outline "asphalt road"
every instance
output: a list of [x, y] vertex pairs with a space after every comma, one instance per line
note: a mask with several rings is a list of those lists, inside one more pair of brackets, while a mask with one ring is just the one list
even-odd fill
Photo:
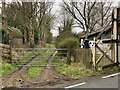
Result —
[[99, 77], [95, 78], [97, 77], [91, 79], [91, 80], [86, 81], [84, 82], [85, 81], [81, 82], [77, 82], [76, 84], [67, 86], [65, 87], [66, 89], [75, 88], [118, 88], [119, 87], [120, 89], [120, 84], [119, 86], [120, 82], [119, 84], [120, 80], [120, 73], [115, 73], [113, 74], [112, 74], [104, 76]]

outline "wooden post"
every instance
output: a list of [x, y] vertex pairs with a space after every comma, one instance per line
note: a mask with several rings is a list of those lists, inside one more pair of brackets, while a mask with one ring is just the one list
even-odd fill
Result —
[[[118, 20], [117, 25], [117, 36], [118, 42], [120, 39], [120, 1], [119, 3], [119, 7], [117, 9], [117, 22]], [[117, 44], [118, 48], [117, 46], [118, 50], [118, 52], [117, 53], [118, 57], [117, 60], [118, 58], [117, 64], [118, 62], [120, 66], [120, 42], [117, 43]]]
[[114, 44], [113, 42], [111, 45], [111, 58], [114, 62], [115, 60], [115, 52], [114, 47], [115, 49]]
[[92, 51], [93, 57], [92, 62], [93, 60], [93, 66], [96, 67], [96, 46], [95, 42], [96, 44], [95, 38], [94, 36], [93, 50]]
[[0, 44], [0, 60], [2, 60], [2, 46]]
[[[116, 41], [118, 37], [117, 35], [118, 31], [117, 33], [117, 20], [116, 22], [117, 18], [117, 8], [115, 8], [114, 11], [114, 16], [113, 29], [113, 33], [114, 37], [113, 37]], [[115, 61], [113, 62], [117, 63], [117, 59], [118, 55], [117, 56], [118, 48], [117, 43], [115, 43], [114, 46], [114, 51], [115, 51], [114, 55], [114, 59]]]
[[10, 37], [10, 63], [12, 63], [12, 37]]
[[84, 42], [82, 38], [81, 40], [81, 48], [85, 48], [83, 46]]

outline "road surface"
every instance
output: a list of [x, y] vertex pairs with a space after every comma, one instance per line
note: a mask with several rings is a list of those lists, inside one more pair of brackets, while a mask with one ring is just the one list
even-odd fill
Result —
[[90, 80], [79, 82], [76, 83], [68, 86], [64, 87], [65, 89], [78, 88], [118, 88], [119, 87], [120, 89], [120, 84], [119, 86], [120, 82], [119, 84], [120, 80], [120, 72], [118, 73], [116, 73], [104, 76], [98, 77], [93, 78]]

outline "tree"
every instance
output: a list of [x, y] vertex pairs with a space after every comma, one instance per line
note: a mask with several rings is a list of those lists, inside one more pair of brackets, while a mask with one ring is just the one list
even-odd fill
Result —
[[112, 8], [111, 10], [112, 6], [111, 8], [112, 3], [102, 2], [86, 2], [88, 1], [80, 2], [69, 2], [71, 3], [63, 1], [64, 2], [63, 6], [66, 11], [75, 19], [81, 29], [82, 28], [84, 31], [86, 36], [86, 40], [88, 38], [88, 34], [92, 32], [97, 32], [95, 31], [102, 30], [100, 31], [107, 29], [105, 28], [111, 24], [111, 18]]
[[7, 19], [7, 24], [8, 22], [9, 26], [19, 28], [22, 33], [23, 43], [28, 47], [35, 47], [35, 44], [40, 45], [40, 47], [44, 47], [46, 43], [46, 39], [48, 35], [46, 34], [49, 34], [52, 27], [52, 22], [54, 19], [54, 15], [51, 14], [51, 11], [53, 3], [49, 2], [23, 2], [19, 0], [20, 1], [8, 3], [5, 8], [6, 8], [7, 13], [6, 14], [8, 18]]
[[7, 10], [8, 12], [7, 7], [9, 7], [9, 5], [7, 5], [5, 1], [3, 2], [2, 3], [2, 35], [3, 41], [2, 42], [6, 44], [7, 44], [11, 43], [9, 42], [9, 38], [13, 39], [11, 38], [14, 37], [21, 37], [22, 36], [21, 32], [18, 28], [13, 25], [12, 24], [14, 23], [10, 22], [9, 18], [10, 20]]
[[66, 16], [68, 17], [63, 19], [63, 23], [61, 24], [64, 24], [60, 27], [58, 27], [59, 31], [59, 35], [56, 40], [56, 47], [59, 47], [57, 46], [59, 42], [63, 41], [63, 39], [69, 37], [73, 37], [75, 35], [72, 33], [72, 29], [73, 19], [72, 19], [68, 16]]
[[64, 14], [63, 13], [64, 19], [63, 17], [63, 22], [61, 27], [59, 27], [59, 35], [56, 40], [56, 47], [63, 48], [67, 48], [67, 62], [66, 63], [70, 65], [71, 63], [71, 50], [77, 48], [78, 48], [79, 44], [79, 42], [77, 38], [76, 38], [72, 32], [73, 19], [68, 15]]

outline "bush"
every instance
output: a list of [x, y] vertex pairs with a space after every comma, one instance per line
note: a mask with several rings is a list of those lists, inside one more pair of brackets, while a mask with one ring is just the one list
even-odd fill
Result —
[[67, 38], [66, 38], [62, 40], [58, 43], [58, 47], [63, 48], [67, 48], [67, 64], [71, 64], [71, 55], [72, 51], [71, 53], [72, 49], [75, 49], [79, 47], [79, 42], [77, 38], [73, 37], [69, 37]]
[[79, 42], [77, 38], [73, 37], [69, 37], [67, 38], [66, 38], [62, 40], [58, 43], [58, 47], [63, 48], [71, 49], [74, 48], [78, 48], [79, 46]]

